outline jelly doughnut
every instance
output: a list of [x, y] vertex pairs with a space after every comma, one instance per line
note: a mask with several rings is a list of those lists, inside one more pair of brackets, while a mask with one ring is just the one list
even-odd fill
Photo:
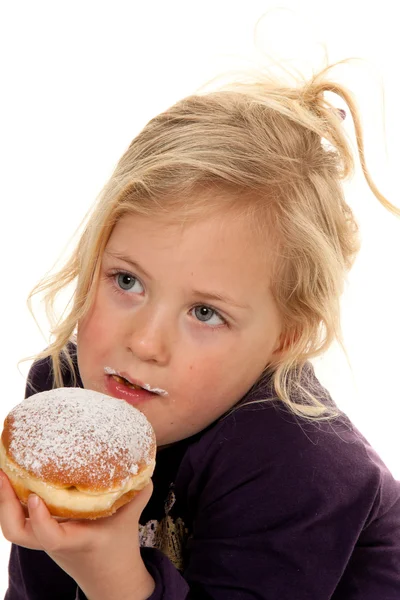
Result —
[[94, 391], [77, 388], [58, 388], [36, 394], [18, 404], [6, 417], [0, 443], [0, 463], [21, 502], [26, 505], [29, 495], [33, 492], [43, 499], [52, 515], [63, 518], [94, 519], [111, 515], [130, 500], [149, 483], [155, 464], [156, 443], [153, 430], [143, 413], [124, 401]]

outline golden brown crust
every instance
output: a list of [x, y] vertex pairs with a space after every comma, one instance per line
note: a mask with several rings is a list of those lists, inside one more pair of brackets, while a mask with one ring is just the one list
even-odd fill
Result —
[[[67, 472], [61, 468], [59, 464], [55, 461], [49, 460], [43, 465], [40, 479], [50, 485], [53, 485], [59, 488], [67, 488], [73, 485], [82, 491], [103, 491], [118, 490], [127, 477], [126, 468], [123, 467], [124, 461], [124, 454], [121, 450], [119, 457], [118, 455], [107, 457], [107, 467], [113, 470], [113, 484], [111, 488], [109, 483], [99, 481], [96, 476], [100, 469], [102, 461], [101, 453], [85, 467], [81, 466], [71, 469]], [[9, 459], [14, 463], [20, 466], [15, 456], [10, 447], [13, 438], [12, 433], [14, 422], [13, 416], [9, 414], [5, 420], [1, 440]], [[155, 456], [156, 450], [156, 440], [153, 432], [149, 453], [151, 457]], [[139, 476], [147, 467], [149, 463], [142, 461], [137, 464]], [[30, 469], [24, 469], [29, 475], [36, 478], [38, 476]]]

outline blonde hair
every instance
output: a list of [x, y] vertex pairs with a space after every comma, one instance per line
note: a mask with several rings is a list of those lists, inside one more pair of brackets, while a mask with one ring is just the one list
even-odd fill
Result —
[[[265, 369], [272, 374], [276, 395], [297, 415], [323, 418], [332, 414], [317, 396], [300, 384], [300, 374], [306, 361], [323, 353], [335, 338], [341, 342], [339, 302], [345, 279], [359, 248], [358, 228], [351, 209], [345, 201], [341, 181], [352, 174], [354, 166], [352, 150], [342, 125], [343, 113], [327, 101], [324, 92], [332, 92], [344, 100], [353, 120], [360, 163], [370, 190], [387, 209], [398, 215], [400, 211], [384, 198], [373, 183], [365, 162], [362, 127], [354, 99], [345, 87], [328, 79], [329, 66], [311, 79], [292, 86], [264, 77], [256, 81], [239, 83], [206, 93], [198, 93], [185, 98], [150, 121], [133, 141], [120, 160], [91, 213], [75, 251], [62, 269], [38, 284], [31, 294], [43, 292], [50, 317], [59, 292], [72, 283], [76, 283], [73, 301], [67, 313], [53, 325], [51, 345], [40, 356], [52, 356], [55, 386], [63, 385], [62, 371], [64, 359], [72, 366], [67, 346], [78, 323], [89, 310], [95, 294], [102, 254], [116, 222], [126, 213], [149, 215], [159, 214], [171, 218], [195, 218], [217, 208], [240, 207], [243, 213], [259, 224], [258, 232], [265, 235], [267, 226], [277, 242], [278, 255], [272, 290], [283, 321], [285, 348], [282, 358]], [[294, 401], [293, 390], [301, 392]]]

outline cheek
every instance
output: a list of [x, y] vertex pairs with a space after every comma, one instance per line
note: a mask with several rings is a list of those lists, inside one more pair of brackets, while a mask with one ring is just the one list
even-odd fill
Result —
[[78, 342], [81, 341], [81, 344], [87, 342], [96, 344], [106, 337], [107, 332], [109, 328], [110, 319], [108, 317], [108, 313], [107, 306], [105, 302], [101, 300], [101, 295], [99, 291], [97, 296], [87, 315], [78, 323]]
[[182, 383], [182, 389], [187, 389], [189, 402], [191, 397], [199, 399], [203, 402], [207, 399], [220, 407], [234, 405], [246, 393], [261, 374], [268, 361], [268, 349], [265, 343], [258, 346], [253, 343], [248, 343], [248, 340], [240, 340], [236, 339], [235, 344], [224, 347], [223, 351], [213, 352], [208, 351], [196, 356], [195, 360], [190, 360], [184, 368], [182, 363], [175, 365], [176, 369], [183, 367], [179, 379]]
[[104, 322], [98, 314], [93, 311], [90, 315], [86, 316], [82, 321], [78, 323], [78, 342], [83, 343], [95, 343], [103, 338], [106, 330], [106, 326]]
[[189, 363], [182, 372], [179, 378], [181, 391], [185, 390], [183, 396], [187, 402], [187, 408], [189, 411], [197, 405], [197, 409], [201, 409], [202, 406], [208, 410], [226, 403], [228, 405], [236, 400], [236, 388], [234, 376], [234, 371], [229, 364], [220, 360], [215, 360], [204, 357], [203, 359]]
[[77, 332], [77, 349], [78, 363], [82, 377], [93, 362], [98, 362], [99, 358], [102, 354], [102, 350], [106, 348], [110, 334], [107, 317], [99, 308], [96, 303], [84, 318], [78, 323]]

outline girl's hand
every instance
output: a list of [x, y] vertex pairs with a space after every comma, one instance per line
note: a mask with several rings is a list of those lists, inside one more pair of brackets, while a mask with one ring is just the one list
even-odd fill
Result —
[[154, 583], [141, 558], [139, 543], [138, 526], [139, 518], [152, 493], [152, 482], [131, 501], [111, 516], [93, 521], [69, 521], [59, 522], [51, 516], [43, 501], [36, 496], [30, 496], [28, 501], [29, 519], [26, 518], [22, 506], [5, 474], [0, 471], [0, 522], [5, 538], [12, 543], [28, 548], [45, 551], [59, 566], [73, 578], [89, 600], [114, 600], [118, 596], [119, 600], [145, 600], [153, 593]]

